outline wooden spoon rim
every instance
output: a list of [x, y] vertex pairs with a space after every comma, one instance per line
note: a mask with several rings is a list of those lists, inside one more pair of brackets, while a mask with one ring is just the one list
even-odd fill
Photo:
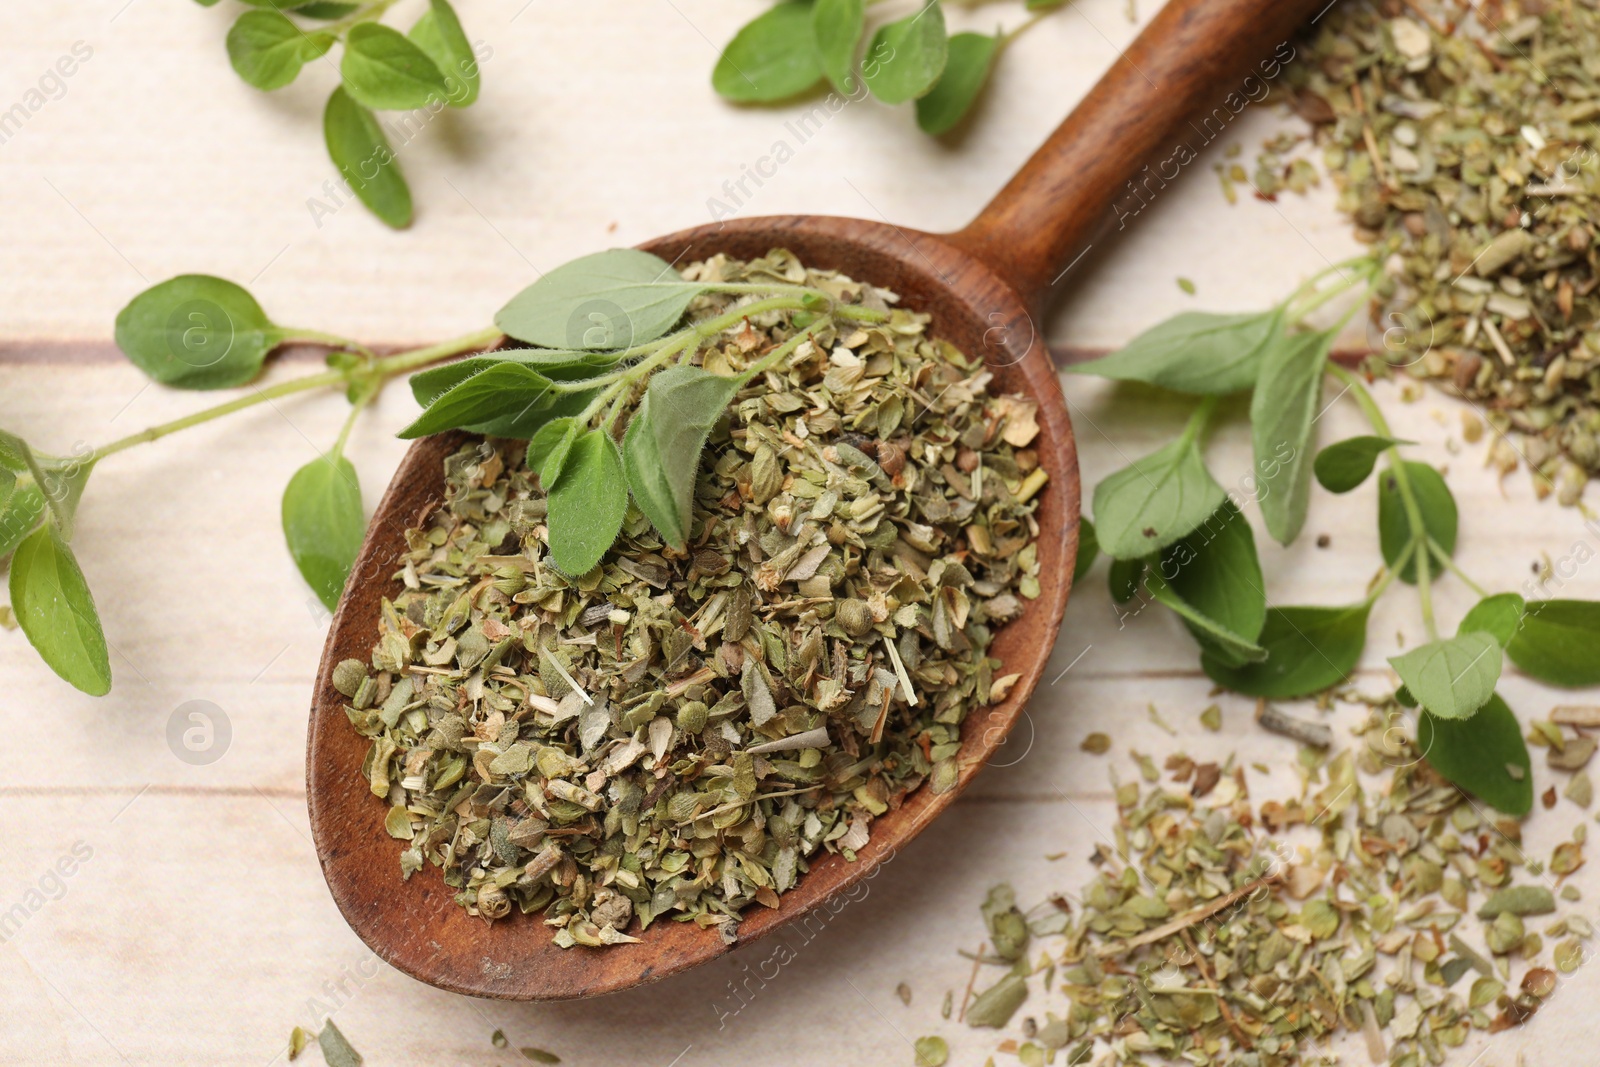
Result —
[[[491, 925], [466, 914], [431, 863], [404, 882], [398, 875], [399, 844], [384, 831], [385, 803], [373, 796], [358, 772], [367, 742], [350, 728], [331, 674], [341, 659], [369, 657], [381, 595], [389, 591], [407, 527], [443, 493], [442, 459], [470, 436], [449, 434], [413, 443], [379, 504], [328, 635], [313, 695], [307, 743], [307, 800], [317, 855], [334, 901], [350, 926], [381, 959], [418, 980], [457, 993], [508, 1000], [563, 1000], [614, 992], [676, 973], [729, 952], [715, 930], [670, 922], [654, 925], [638, 945], [558, 950], [536, 916], [514, 916]], [[1026, 392], [1039, 402], [1038, 459], [1051, 478], [1040, 497], [1038, 550], [1041, 592], [1021, 617], [998, 630], [992, 652], [1005, 662], [1001, 672], [1021, 675], [1003, 702], [972, 711], [963, 725], [956, 786], [937, 797], [925, 786], [908, 795], [898, 809], [874, 820], [872, 838], [852, 864], [835, 854], [819, 855], [775, 910], [748, 907], [739, 928], [739, 945], [803, 921], [808, 930], [869, 893], [871, 878], [955, 799], [1004, 741], [1042, 677], [1069, 596], [1076, 550], [1080, 486], [1071, 424], [1054, 368], [1024, 301], [998, 273], [941, 237], [868, 221], [819, 216], [784, 216], [740, 220], [673, 233], [641, 246], [675, 263], [724, 251], [744, 259], [786, 246], [807, 263], [898, 290], [907, 308], [933, 313], [930, 331], [984, 357], [996, 371], [997, 392]]]

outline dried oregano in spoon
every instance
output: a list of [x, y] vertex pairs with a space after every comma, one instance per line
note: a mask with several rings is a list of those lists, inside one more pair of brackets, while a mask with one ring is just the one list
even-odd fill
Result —
[[[536, 430], [532, 447], [494, 439], [464, 446], [446, 460], [447, 499], [408, 539], [410, 548], [369, 665], [349, 659], [334, 676], [356, 729], [373, 740], [362, 774], [390, 805], [387, 827], [405, 846], [402, 873], [438, 865], [466, 908], [488, 919], [541, 910], [559, 945], [621, 943], [634, 916], [643, 928], [660, 916], [731, 927], [752, 900], [774, 908], [820, 849], [851, 855], [868, 841], [870, 822], [926, 781], [937, 792], [953, 787], [962, 722], [973, 707], [1002, 698], [1016, 679], [986, 654], [994, 631], [1039, 593], [1033, 503], [1045, 479], [1035, 451], [1035, 402], [991, 393], [982, 363], [925, 334], [926, 316], [890, 308], [894, 294], [803, 266], [778, 251], [748, 264], [718, 258], [683, 270], [688, 282], [713, 286], [686, 301], [687, 326], [634, 356], [622, 384]], [[692, 432], [637, 452], [663, 413], [695, 405]], [[832, 305], [777, 307], [766, 293], [796, 288], [829, 294]], [[543, 357], [527, 349], [477, 358], [520, 369]], [[650, 496], [678, 471], [688, 471], [681, 498]], [[475, 404], [493, 405], [501, 390], [483, 390]]]

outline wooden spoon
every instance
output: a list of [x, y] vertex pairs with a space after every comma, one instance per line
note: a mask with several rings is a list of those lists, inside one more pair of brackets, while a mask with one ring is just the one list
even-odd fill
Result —
[[[1051, 477], [1038, 509], [1042, 595], [997, 635], [992, 652], [1021, 677], [1002, 703], [973, 711], [964, 725], [957, 788], [938, 796], [922, 787], [873, 823], [871, 840], [850, 864], [837, 855], [819, 856], [777, 909], [748, 907], [738, 932], [742, 944], [796, 921], [817, 932], [842, 908], [865, 896], [881, 866], [944, 810], [1000, 745], [1033, 692], [1053, 646], [1070, 590], [1076, 550], [1080, 489], [1073, 436], [1060, 386], [1036, 323], [1046, 296], [1104, 229], [1138, 209], [1168, 181], [1294, 54], [1287, 41], [1300, 20], [1328, 0], [1171, 0], [1076, 110], [973, 223], [957, 234], [933, 235], [878, 222], [832, 217], [786, 216], [733, 220], [661, 237], [642, 247], [676, 264], [723, 253], [745, 259], [786, 247], [810, 265], [897, 290], [907, 308], [932, 313], [931, 333], [987, 359], [1001, 392], [1024, 392], [1039, 400], [1039, 460]], [[390, 579], [405, 548], [404, 530], [443, 497], [442, 460], [469, 438], [449, 433], [416, 442], [380, 503], [327, 640], [310, 715], [307, 776], [310, 819], [326, 881], [347, 922], [383, 960], [424, 982], [459, 993], [516, 1000], [562, 1000], [616, 991], [671, 975], [729, 951], [715, 930], [665, 920], [650, 927], [641, 943], [598, 949], [557, 949], [537, 917], [516, 916], [490, 924], [469, 916], [431, 866], [402, 882], [396, 842], [384, 831], [385, 809], [358, 774], [368, 743], [350, 729], [332, 680], [333, 667], [346, 658], [368, 659], [375, 639], [380, 599], [397, 591]], [[1148, 162], [1155, 177], [1141, 179], [1138, 198], [1126, 184]]]

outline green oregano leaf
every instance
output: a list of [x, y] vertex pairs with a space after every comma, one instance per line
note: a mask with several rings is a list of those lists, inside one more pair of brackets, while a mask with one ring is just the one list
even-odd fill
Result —
[[1313, 467], [1318, 482], [1330, 492], [1342, 494], [1355, 489], [1370, 475], [1379, 455], [1394, 445], [1414, 443], [1376, 435], [1364, 435], [1349, 438], [1326, 447], [1317, 454]]
[[410, 110], [426, 106], [435, 98], [447, 98], [449, 90], [444, 75], [428, 54], [397, 30], [377, 22], [359, 22], [347, 32], [340, 69], [344, 88], [360, 105], [379, 110]]
[[741, 379], [716, 376], [693, 366], [677, 365], [657, 373], [650, 381], [645, 396], [628, 429], [623, 446], [628, 484], [639, 509], [668, 543], [681, 551], [691, 533], [693, 495], [706, 439], [741, 385]]
[[141, 370], [160, 384], [189, 389], [218, 389], [240, 386], [257, 377], [268, 354], [283, 341], [283, 332], [269, 320], [259, 304], [244, 288], [222, 278], [193, 274], [176, 276], [139, 293], [117, 316], [114, 335], [117, 346]]
[[1245, 695], [1281, 700], [1316, 694], [1343, 680], [1357, 665], [1364, 647], [1370, 604], [1363, 602], [1344, 607], [1297, 607], [1269, 608], [1257, 643], [1268, 652], [1265, 660], [1233, 668], [1208, 653], [1202, 655], [1202, 668], [1216, 683]]
[[451, 106], [463, 109], [476, 101], [480, 87], [480, 73], [477, 58], [454, 9], [447, 0], [430, 0], [430, 7], [413, 26], [408, 35], [413, 43], [431, 59], [444, 78], [446, 98]]
[[[532, 368], [519, 363], [506, 362], [496, 364], [461, 381], [451, 388], [431, 398], [422, 414], [398, 436], [407, 439], [430, 435], [452, 429], [461, 429], [487, 433], [509, 421], [523, 425], [548, 408], [558, 394], [552, 393], [552, 380]], [[498, 435], [531, 437], [537, 426], [530, 424], [526, 434], [502, 433]], [[538, 418], [540, 426], [546, 420]]]
[[1113, 602], [1123, 604], [1133, 599], [1144, 582], [1147, 564], [1144, 558], [1136, 559], [1112, 559], [1108, 572], [1108, 585]]
[[712, 74], [713, 89], [723, 97], [736, 102], [761, 103], [781, 100], [809, 89], [824, 77], [824, 71], [813, 29], [811, 5], [805, 0], [785, 0], [741, 28], [719, 57]]
[[1492, 634], [1502, 649], [1511, 641], [1520, 628], [1526, 606], [1525, 598], [1515, 593], [1503, 593], [1485, 597], [1464, 616], [1458, 627], [1458, 633], [1483, 632]]
[[527, 467], [539, 475], [544, 489], [548, 493], [561, 477], [571, 448], [583, 430], [583, 425], [574, 417], [563, 417], [546, 422], [529, 441], [526, 458]]
[[1162, 322], [1134, 338], [1121, 349], [1102, 358], [1068, 367], [1070, 373], [1093, 375], [1116, 380], [1135, 381], [1195, 395], [1226, 395], [1253, 387], [1259, 375], [1263, 353], [1284, 335], [1283, 313], [1276, 309], [1267, 312], [1244, 314], [1183, 313]]
[[112, 687], [107, 646], [92, 595], [69, 546], [52, 523], [45, 523], [28, 534], [17, 546], [10, 565], [9, 590], [13, 612], [23, 632], [47, 665], [65, 681], [89, 695], [102, 696]]
[[[1202, 646], [1210, 649], [1222, 661], [1238, 665], [1263, 658], [1265, 654], [1255, 643], [1266, 617], [1265, 585], [1250, 523], [1231, 501], [1226, 501], [1196, 529], [1164, 550], [1155, 568], [1161, 581], [1152, 581], [1151, 588], [1156, 597], [1176, 609]], [[1185, 611], [1171, 602], [1177, 598], [1190, 610]]]
[[329, 455], [316, 458], [298, 470], [287, 485], [281, 504], [282, 524], [289, 551], [303, 577], [329, 611], [336, 608], [365, 535], [366, 527], [357, 472], [346, 457]]
[[331, 159], [365, 206], [384, 223], [394, 228], [404, 228], [414, 217], [411, 195], [394, 153], [375, 116], [341, 88], [331, 94], [324, 113], [324, 136]]
[[1494, 693], [1471, 720], [1448, 720], [1424, 712], [1419, 716], [1417, 745], [1424, 758], [1444, 777], [1503, 813], [1517, 817], [1529, 813], [1533, 800], [1533, 777], [1530, 758], [1516, 717], [1499, 695]]
[[811, 22], [817, 55], [825, 74], [840, 93], [854, 93], [855, 82], [854, 73], [857, 50], [865, 29], [864, 0], [816, 0], [811, 9]]
[[542, 347], [567, 350], [623, 349], [659, 338], [681, 320], [690, 302], [705, 289], [702, 284], [683, 280], [666, 260], [636, 249], [615, 249], [578, 258], [549, 272], [516, 295], [495, 315], [496, 326], [509, 336]]
[[563, 473], [548, 491], [549, 519], [549, 543], [554, 564], [569, 575], [584, 575], [594, 568], [617, 538], [627, 511], [628, 493], [622, 457], [615, 442], [601, 429], [579, 435], [569, 448]]
[[15, 479], [12, 490], [0, 507], [0, 562], [9, 556], [26, 537], [36, 529], [49, 509], [44, 494], [32, 478], [18, 479], [7, 470], [7, 475]]
[[1479, 630], [1427, 643], [1389, 660], [1410, 693], [1427, 711], [1440, 718], [1462, 719], [1472, 717], [1491, 697], [1502, 670], [1502, 648], [1494, 635]]
[[1077, 554], [1075, 560], [1073, 581], [1076, 585], [1092, 567], [1099, 554], [1099, 547], [1095, 527], [1090, 519], [1080, 519], [1078, 534]]
[[929, 0], [920, 11], [879, 28], [873, 38], [862, 64], [863, 77], [872, 94], [887, 104], [900, 104], [927, 94], [939, 80], [947, 64], [949, 45], [942, 8], [936, 0]]
[[590, 377], [615, 367], [617, 354], [605, 352], [577, 352], [542, 349], [509, 349], [472, 356], [412, 374], [409, 382], [416, 400], [424, 406], [431, 404], [437, 397], [469, 378], [489, 368], [506, 364], [518, 364], [532, 369], [552, 380], [572, 381]]
[[354, 12], [361, 5], [351, 2], [336, 2], [336, 0], [313, 0], [313, 2], [301, 4], [294, 7], [295, 14], [309, 18], [320, 20], [333, 20], [342, 18]]
[[1251, 404], [1252, 443], [1259, 489], [1258, 502], [1267, 530], [1280, 544], [1288, 545], [1301, 532], [1308, 510], [1313, 447], [1326, 361], [1333, 341], [1333, 332], [1303, 332], [1283, 338], [1266, 349]]
[[1105, 478], [1095, 488], [1093, 510], [1101, 550], [1116, 559], [1143, 557], [1174, 542], [1197, 527], [1220, 506], [1226, 495], [1206, 468], [1196, 442], [1184, 436]]
[[[1453, 554], [1457, 540], [1458, 512], [1453, 497], [1440, 472], [1425, 463], [1406, 460], [1403, 465], [1416, 498], [1425, 532], [1449, 554]], [[1386, 564], [1393, 568], [1413, 541], [1413, 531], [1394, 472], [1387, 469], [1380, 475], [1378, 518], [1381, 551]], [[1412, 584], [1416, 584], [1416, 552], [1399, 572], [1400, 580]], [[1437, 563], [1430, 556], [1430, 573], [1437, 573]]]
[[948, 42], [948, 59], [941, 77], [931, 90], [915, 101], [917, 124], [926, 133], [937, 136], [952, 130], [970, 111], [989, 78], [1000, 44], [999, 36], [967, 32], [953, 35]]
[[1600, 602], [1571, 599], [1557, 599], [1528, 602], [1519, 628], [1505, 648], [1513, 663], [1533, 678], [1558, 686], [1577, 687], [1600, 685]]
[[318, 32], [306, 33], [278, 11], [257, 10], [244, 13], [236, 21], [227, 35], [226, 46], [231, 65], [243, 80], [256, 88], [269, 91], [284, 87], [294, 81], [304, 64], [326, 53], [336, 40], [331, 34]]
[[36, 519], [30, 520], [26, 517], [32, 513], [33, 495], [26, 492], [28, 486], [34, 489], [40, 502], [49, 510], [63, 541], [70, 542], [74, 532], [76, 510], [94, 464], [86, 457], [55, 457], [37, 453], [19, 436], [0, 429], [0, 465], [13, 472], [27, 474], [29, 481], [15, 490], [17, 523], [27, 522], [26, 528], [0, 529], [0, 557], [14, 547], [21, 537], [27, 535]]
[[1234, 631], [1230, 627], [1200, 610], [1177, 593], [1169, 582], [1164, 579], [1157, 568], [1148, 572], [1146, 580], [1152, 596], [1178, 614], [1208, 656], [1220, 663], [1235, 667], [1263, 660], [1268, 656], [1266, 650], [1247, 637]]

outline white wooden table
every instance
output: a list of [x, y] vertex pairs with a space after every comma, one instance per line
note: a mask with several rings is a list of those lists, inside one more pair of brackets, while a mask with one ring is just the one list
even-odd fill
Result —
[[[345, 403], [320, 395], [297, 398], [115, 457], [93, 475], [76, 544], [113, 644], [114, 693], [89, 700], [53, 678], [17, 633], [0, 633], [0, 923], [0, 1059], [7, 1063], [268, 1064], [282, 1057], [290, 1028], [331, 1014], [371, 1063], [505, 1064], [522, 1044], [550, 1049], [570, 1064], [911, 1063], [910, 1038], [936, 1032], [950, 1039], [955, 1064], [982, 1064], [999, 1038], [939, 1018], [944, 991], [965, 988], [984, 889], [1006, 877], [1027, 903], [1086, 881], [1088, 854], [1113, 825], [1107, 765], [1132, 774], [1127, 748], [1216, 759], [1232, 751], [1282, 770], [1250, 777], [1257, 798], [1293, 788], [1291, 743], [1254, 728], [1246, 700], [1224, 697], [1224, 733], [1202, 732], [1196, 714], [1210, 699], [1190, 640], [1165, 612], [1118, 621], [1099, 568], [1075, 596], [1049, 677], [1007, 750], [950, 813], [874, 880], [871, 893], [774, 971], [770, 941], [661, 984], [593, 1002], [541, 1007], [475, 1001], [430, 989], [379, 964], [342, 922], [323, 885], [308, 834], [303, 787], [304, 715], [327, 618], [295, 573], [278, 534], [278, 496], [290, 473], [334, 439]], [[269, 98], [241, 85], [221, 49], [233, 2], [206, 9], [178, 0], [83, 0], [73, 5], [7, 4], [0, 13], [0, 108], [27, 107], [0, 146], [0, 424], [60, 453], [195, 410], [205, 399], [146, 385], [108, 343], [115, 311], [146, 284], [188, 270], [247, 282], [277, 320], [380, 342], [421, 342], [474, 330], [539, 267], [707, 220], [707, 201], [785, 137], [790, 111], [733, 110], [709, 93], [709, 66], [757, 0], [463, 0], [468, 33], [491, 44], [480, 104], [432, 125], [401, 154], [420, 209], [415, 227], [397, 235], [353, 205], [315, 224], [307, 204], [331, 175], [318, 123], [332, 72], [311, 66], [298, 84]], [[1080, 0], [1015, 45], [964, 142], [931, 143], [900, 112], [862, 103], [835, 118], [741, 206], [741, 213], [815, 212], [880, 217], [931, 230], [961, 225], [1029, 153], [1133, 34], [1121, 0]], [[1226, 205], [1210, 167], [1220, 156], [1199, 161], [1085, 270], [1046, 330], [1056, 344], [1111, 346], [1176, 310], [1261, 308], [1317, 269], [1357, 251], [1326, 190], [1304, 199]], [[1536, 560], [1600, 542], [1575, 511], [1535, 506], [1525, 480], [1495, 481], [1473, 448], [1457, 454], [1458, 408], [1433, 394], [1407, 407], [1381, 388], [1391, 420], [1449, 472], [1464, 515], [1459, 560], [1482, 580], [1517, 589]], [[1356, 597], [1377, 563], [1372, 485], [1342, 500], [1316, 491], [1308, 534], [1293, 549], [1262, 548], [1275, 601], [1335, 603]], [[1172, 431], [1185, 415], [1179, 404], [1068, 378], [1087, 486]], [[1484, 1063], [1587, 1061], [1583, 1012], [1550, 1009], [1525, 1032], [1500, 1036]], [[350, 443], [370, 508], [404, 446], [393, 435], [415, 409], [402, 387], [391, 387]], [[1383, 659], [1421, 631], [1413, 602], [1396, 590], [1376, 610], [1360, 684], [1376, 692], [1389, 683]], [[221, 709], [209, 764], [176, 756], [168, 726], [190, 700]], [[1225, 485], [1249, 467], [1247, 435], [1236, 418], [1213, 436], [1211, 462]], [[1527, 825], [1530, 851], [1543, 856], [1581, 814], [1567, 803]], [[1512, 673], [1501, 689], [1524, 718], [1544, 714], [1557, 696]], [[78, 41], [93, 52], [69, 78], [27, 95]], [[1255, 145], [1277, 120], [1257, 107], [1225, 141]], [[1586, 1004], [1600, 989], [1592, 966], [1565, 985], [1563, 1001]], [[1325, 416], [1324, 440], [1363, 428], [1343, 402]], [[1470, 601], [1459, 583], [1443, 584], [1440, 610], [1450, 626]], [[1080, 753], [1081, 737], [1102, 728], [1118, 740], [1109, 757]], [[1566, 586], [1573, 595], [1600, 595], [1592, 565]], [[1173, 739], [1148, 723], [1150, 702], [1179, 731]], [[1197, 280], [1198, 297], [1179, 291], [1176, 275]], [[893, 993], [902, 980], [915, 992], [908, 1008]], [[274, 366], [269, 381], [306, 369]], [[489, 1046], [498, 1027], [514, 1048]]]

